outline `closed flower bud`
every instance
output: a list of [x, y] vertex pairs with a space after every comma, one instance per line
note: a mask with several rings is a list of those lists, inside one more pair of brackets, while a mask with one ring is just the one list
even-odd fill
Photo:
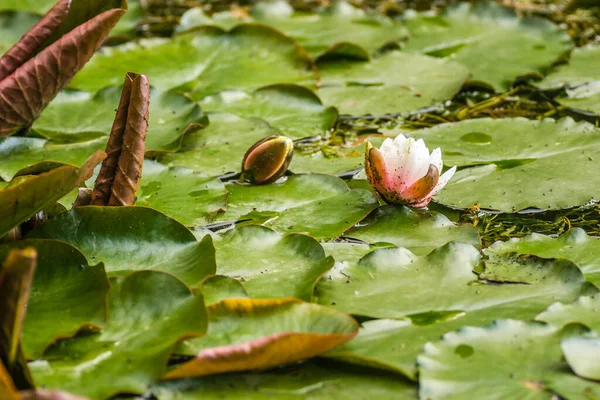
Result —
[[386, 139], [379, 150], [367, 142], [365, 161], [365, 171], [371, 185], [386, 202], [394, 204], [402, 204], [417, 208], [427, 206], [433, 196], [441, 190], [455, 173], [456, 167], [452, 168], [440, 176], [442, 169], [442, 155], [439, 147], [430, 153], [422, 139], [416, 140], [400, 134], [394, 140]]
[[274, 182], [285, 174], [292, 159], [293, 155], [293, 142], [290, 138], [283, 136], [269, 136], [255, 143], [245, 154], [242, 165], [242, 178], [254, 184], [260, 185]]

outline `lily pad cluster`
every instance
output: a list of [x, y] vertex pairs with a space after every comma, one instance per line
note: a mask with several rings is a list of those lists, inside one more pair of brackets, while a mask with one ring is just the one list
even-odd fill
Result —
[[[438, 13], [408, 13], [397, 20], [368, 14], [343, 2], [312, 13], [298, 12], [284, 2], [258, 3], [247, 12], [207, 15], [197, 8], [185, 13], [174, 36], [129, 40], [144, 14], [143, 3], [132, 2], [113, 34], [124, 43], [102, 47], [36, 119], [11, 136], [0, 137], [0, 261], [0, 398], [19, 399], [41, 387], [94, 399], [122, 398], [193, 399], [209, 398], [290, 399], [362, 398], [367, 399], [553, 398], [578, 399], [599, 397], [600, 239], [576, 228], [557, 237], [537, 234], [483, 247], [476, 226], [457, 220], [457, 210], [472, 208], [506, 213], [572, 208], [600, 198], [600, 130], [592, 124], [566, 119], [490, 119], [468, 120], [410, 132], [397, 128], [342, 136], [336, 131], [343, 116], [396, 115], [449, 100], [474, 81], [492, 91], [505, 91], [520, 75], [549, 73], [540, 86], [566, 88], [566, 103], [577, 89], [593, 100], [593, 86], [600, 77], [588, 65], [597, 53], [593, 48], [575, 49], [569, 64], [552, 69], [573, 47], [565, 31], [545, 19], [520, 15], [494, 2], [461, 3]], [[126, 72], [147, 74], [151, 91], [146, 150], [135, 207], [72, 206], [78, 189], [92, 188], [102, 160]], [[386, 204], [370, 187], [362, 171], [366, 141], [375, 146], [400, 133], [424, 140], [430, 148], [441, 147], [445, 167], [458, 166], [459, 170], [427, 210]], [[268, 136], [288, 136], [296, 148], [287, 174], [271, 184], [255, 185], [239, 180], [244, 154], [253, 144]], [[54, 3], [0, 0], [0, 50], [7, 50]], [[42, 212], [48, 220], [34, 224], [29, 218]]]

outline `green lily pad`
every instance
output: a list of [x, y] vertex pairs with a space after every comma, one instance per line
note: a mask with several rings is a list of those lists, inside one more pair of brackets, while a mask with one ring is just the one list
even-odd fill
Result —
[[369, 244], [346, 242], [328, 242], [321, 244], [325, 251], [326, 255], [333, 257], [336, 262], [357, 262], [372, 250]]
[[589, 291], [592, 295], [597, 289], [586, 283], [582, 274], [574, 264], [565, 260], [548, 260], [532, 257], [521, 260], [507, 260], [486, 266], [485, 277], [479, 280], [472, 270], [478, 265], [480, 255], [475, 248], [465, 243], [451, 242], [420, 258], [404, 248], [378, 249], [365, 256], [357, 264], [337, 265], [320, 280], [315, 290], [315, 301], [321, 304], [330, 305], [351, 314], [379, 318], [399, 318], [433, 312], [440, 313], [487, 310], [488, 314], [497, 313], [504, 318], [532, 318], [556, 300], [556, 294], [560, 292], [567, 302]]
[[[467, 396], [474, 396], [479, 399], [518, 398], [526, 399], [547, 399], [551, 396], [545, 384], [554, 377], [567, 374], [559, 345], [562, 339], [582, 333], [582, 327], [572, 326], [561, 329], [554, 326], [531, 322], [512, 320], [501, 320], [482, 328], [466, 327], [458, 331], [446, 334], [440, 341], [428, 344], [424, 352], [418, 359], [419, 366], [420, 396], [424, 398], [447, 399], [461, 399]], [[475, 374], [478, 379], [472, 379]], [[581, 385], [586, 385], [582, 380]]]
[[223, 183], [217, 178], [209, 177], [205, 175], [183, 167], [167, 167], [151, 160], [145, 160], [138, 198], [135, 204], [153, 208], [166, 214], [187, 226], [201, 225], [213, 220], [217, 213], [226, 207], [227, 192]]
[[206, 278], [202, 283], [200, 287], [206, 305], [208, 306], [218, 303], [222, 300], [236, 298], [234, 299], [249, 298], [248, 294], [244, 286], [239, 280], [223, 275], [214, 275]]
[[324, 54], [337, 44], [348, 43], [362, 47], [367, 55], [372, 54], [389, 42], [396, 42], [405, 37], [407, 33], [403, 26], [387, 18], [368, 15], [363, 11], [343, 1], [337, 2], [318, 13], [305, 13], [295, 12], [290, 5], [282, 1], [275, 2], [265, 2], [257, 4], [251, 9], [251, 15], [257, 21], [273, 26], [295, 39], [314, 57]]
[[14, 227], [27, 220], [36, 213], [53, 204], [91, 176], [95, 167], [106, 155], [100, 151], [95, 153], [79, 168], [72, 166], [63, 166], [30, 178], [23, 180], [17, 184], [8, 186], [0, 191], [0, 238]]
[[358, 333], [358, 324], [352, 317], [326, 307], [293, 299], [254, 300], [248, 299], [233, 299], [220, 302], [209, 307], [210, 320], [208, 333], [201, 338], [190, 339], [174, 350], [176, 354], [194, 356], [192, 360], [175, 367], [166, 375], [166, 379], [176, 379], [209, 375], [226, 372], [253, 370], [262, 370], [313, 357], [352, 339]]
[[181, 33], [201, 26], [210, 25], [217, 26], [225, 30], [230, 30], [241, 23], [246, 22], [251, 22], [250, 16], [246, 14], [238, 15], [227, 11], [221, 12], [217, 12], [209, 16], [204, 11], [202, 7], [192, 7], [183, 13], [178, 24], [175, 28], [175, 33]]
[[31, 359], [38, 359], [47, 347], [57, 340], [73, 336], [80, 330], [99, 329], [105, 323], [106, 311], [106, 299], [109, 288], [109, 283], [102, 264], [90, 265], [83, 254], [68, 244], [59, 241], [34, 239], [8, 243], [0, 245], [0, 260], [4, 260], [11, 249], [32, 247], [36, 249], [38, 256], [37, 268], [35, 273], [22, 332], [22, 343], [26, 356]]
[[227, 212], [219, 216], [220, 221], [229, 221], [250, 219], [254, 222], [262, 223], [280, 233], [306, 233], [320, 240], [328, 240], [337, 238], [379, 205], [376, 195], [362, 189], [349, 189], [341, 179], [326, 175], [307, 174], [290, 176], [285, 181], [263, 186], [231, 184], [226, 186], [230, 193]]
[[0, 0], [0, 10], [18, 10], [30, 12], [40, 14], [46, 13], [50, 8], [56, 4], [57, 0]]
[[322, 74], [321, 82], [317, 93], [325, 104], [337, 107], [342, 114], [362, 115], [367, 114], [381, 115], [388, 113], [398, 113], [417, 109], [452, 98], [459, 90], [469, 75], [469, 70], [462, 65], [452, 61], [438, 59], [422, 55], [395, 51], [391, 51], [369, 61], [328, 59], [319, 62], [319, 68]]
[[249, 94], [241, 91], [231, 91], [205, 97], [200, 103], [204, 111], [213, 112], [226, 112], [242, 117], [258, 117], [263, 119], [286, 135], [292, 138], [298, 138], [315, 135], [321, 135], [333, 127], [337, 117], [337, 111], [332, 107], [324, 107], [320, 100], [311, 90], [301, 86], [280, 84], [263, 87]]
[[436, 127], [416, 132], [415, 136], [424, 139], [429, 147], [441, 147], [446, 165], [465, 166], [483, 164], [458, 171], [448, 185], [437, 197], [438, 202], [455, 207], [467, 208], [477, 202], [482, 207], [512, 212], [531, 207], [543, 209], [556, 209], [578, 206], [600, 196], [596, 186], [597, 174], [593, 174], [600, 159], [600, 131], [590, 124], [584, 122], [578, 123], [569, 118], [556, 121], [552, 120], [532, 121], [521, 118], [496, 120], [480, 119], [440, 125]]
[[407, 207], [388, 205], [377, 209], [358, 225], [345, 233], [346, 237], [355, 238], [370, 243], [376, 243], [380, 242], [391, 243], [399, 247], [403, 247], [418, 255], [427, 254], [436, 248], [452, 241], [469, 243], [478, 248], [481, 246], [479, 235], [476, 228], [469, 224], [455, 224], [442, 214], [432, 211], [414, 210]]
[[[25, 12], [3, 11], [0, 14], [0, 56], [8, 50], [32, 27], [40, 20], [39, 16]], [[11, 7], [6, 7], [3, 2], [0, 1], [0, 10], [7, 9], [11, 9]]]
[[215, 273], [216, 269], [215, 252], [210, 236], [206, 236], [202, 241], [198, 242], [190, 231], [176, 221], [152, 209], [140, 207], [93, 207], [77, 207], [54, 218], [41, 226], [28, 236], [33, 237], [54, 239], [70, 243], [82, 251], [90, 263], [103, 262], [109, 276], [125, 275], [137, 270], [154, 270], [168, 272], [189, 285], [198, 285], [206, 277]]
[[240, 279], [250, 297], [259, 298], [294, 297], [305, 300], [310, 300], [316, 283], [320, 276], [332, 267], [334, 260], [326, 256], [322, 248], [316, 240], [307, 236], [295, 234], [288, 235], [283, 237], [268, 228], [257, 226], [247, 226], [227, 232], [221, 236], [215, 236], [215, 243], [217, 258], [217, 273]]
[[539, 85], [545, 88], [550, 88], [567, 87], [566, 96], [558, 99], [564, 105], [600, 114], [600, 74], [597, 68], [593, 68], [600, 60], [600, 46], [596, 45], [588, 45], [583, 47], [575, 49], [571, 54], [570, 61], [566, 64], [560, 65], [553, 70]]
[[178, 88], [184, 91], [191, 91], [195, 100], [225, 90], [253, 90], [272, 83], [285, 83], [312, 82], [315, 78], [310, 59], [291, 39], [276, 31], [264, 26], [248, 24], [239, 26], [228, 32], [215, 27], [203, 27], [193, 32], [181, 34], [171, 39], [147, 39], [101, 50], [76, 76], [71, 83], [71, 87], [93, 92], [109, 85], [120, 85], [126, 72], [133, 70], [144, 71], [153, 86], [160, 89]]
[[536, 320], [547, 322], [559, 326], [563, 326], [572, 323], [579, 323], [588, 326], [589, 328], [600, 332], [600, 295], [582, 296], [572, 303], [564, 304], [559, 302], [553, 304], [546, 310], [537, 316]]
[[584, 378], [599, 381], [600, 379], [600, 365], [598, 361], [600, 358], [600, 338], [596, 337], [568, 337], [562, 341], [560, 345], [567, 362], [576, 374]]
[[264, 120], [257, 118], [243, 118], [229, 114], [209, 114], [210, 123], [208, 127], [185, 136], [180, 149], [177, 153], [167, 154], [157, 158], [162, 163], [169, 166], [184, 166], [195, 170], [209, 176], [221, 175], [230, 172], [240, 171], [244, 155], [251, 146], [262, 138], [272, 135], [281, 135], [280, 131], [272, 127]]
[[58, 144], [42, 139], [22, 137], [6, 137], [0, 139], [0, 156], [2, 159], [0, 166], [0, 178], [6, 181], [10, 181], [16, 176], [32, 174], [48, 171], [63, 165], [71, 165], [71, 166], [82, 165], [96, 150], [104, 150], [106, 146], [106, 138], [101, 138], [79, 143], [69, 144]]
[[[86, 92], [76, 91], [66, 91], [58, 95], [43, 112], [32, 128], [37, 134], [53, 141], [76, 142], [109, 136], [115, 115], [114, 110], [119, 103], [122, 86], [112, 86], [102, 90], [94, 95]], [[198, 105], [183, 95], [169, 92], [160, 92], [154, 89], [151, 94], [149, 127], [146, 138], [146, 152], [150, 154], [160, 152], [175, 151], [179, 149], [183, 136], [192, 131], [208, 124], [208, 120], [202, 113]]]
[[48, 388], [55, 388], [94, 398], [107, 398], [121, 392], [134, 393], [144, 393], [149, 384], [156, 383], [165, 371], [168, 357], [174, 344], [182, 339], [204, 334], [207, 324], [207, 316], [201, 296], [193, 295], [183, 283], [169, 274], [153, 271], [140, 271], [113, 281], [108, 300], [108, 323], [102, 332], [60, 341], [47, 350], [45, 354], [46, 361], [30, 364], [33, 376], [38, 385]]
[[546, 258], [562, 258], [567, 259], [577, 264], [588, 280], [595, 284], [600, 284], [600, 239], [588, 236], [585, 231], [580, 228], [575, 228], [556, 238], [552, 238], [548, 236], [535, 233], [520, 239], [512, 239], [506, 242], [497, 242], [485, 250], [485, 254], [491, 257], [497, 257], [507, 253], [530, 254]]
[[517, 16], [513, 10], [491, 1], [482, 1], [475, 4], [464, 3], [446, 8], [442, 14], [437, 16], [413, 14], [404, 20], [410, 34], [405, 50], [410, 51], [418, 51], [426, 54], [451, 58], [469, 67], [473, 71], [472, 79], [486, 81], [497, 87], [498, 92], [507, 90], [517, 76], [530, 73], [545, 72], [551, 65], [572, 48], [572, 43], [567, 33], [549, 21], [538, 17]]
[[369, 371], [336, 367], [311, 362], [288, 369], [279, 369], [260, 374], [252, 373], [225, 374], [218, 376], [166, 382], [149, 389], [162, 400], [172, 400], [221, 399], [225, 396], [232, 398], [242, 398], [250, 400], [299, 400], [309, 398], [313, 400], [329, 400], [337, 398], [349, 398], [360, 400], [416, 399], [416, 386], [404, 380]]

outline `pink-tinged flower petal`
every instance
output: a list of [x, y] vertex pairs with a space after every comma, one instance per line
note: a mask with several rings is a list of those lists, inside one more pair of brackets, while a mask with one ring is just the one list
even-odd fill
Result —
[[429, 164], [431, 164], [435, 165], [438, 170], [438, 171], [442, 171], [443, 168], [441, 148], [437, 148], [432, 151], [430, 156], [429, 159]]
[[409, 138], [410, 146], [408, 150], [408, 153], [404, 161], [404, 188], [399, 190], [402, 191], [413, 184], [427, 174], [429, 166], [429, 152], [422, 139], [416, 141], [412, 138]]
[[453, 176], [456, 171], [456, 165], [449, 170], [444, 173], [439, 179], [437, 183], [433, 189], [421, 202], [411, 205], [411, 207], [417, 208], [424, 207], [431, 201], [433, 196], [443, 189], [448, 182]]
[[401, 198], [408, 204], [420, 201], [428, 196], [436, 186], [440, 177], [439, 170], [434, 164], [430, 164], [426, 175], [414, 183], [400, 194]]

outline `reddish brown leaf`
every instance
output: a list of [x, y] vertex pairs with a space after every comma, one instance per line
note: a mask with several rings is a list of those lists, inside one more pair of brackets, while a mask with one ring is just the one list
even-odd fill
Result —
[[141, 175], [145, 149], [145, 140], [148, 124], [148, 119], [150, 96], [150, 87], [148, 79], [145, 75], [138, 75], [134, 77], [131, 86], [131, 95], [127, 114], [127, 118], [121, 151], [119, 158], [118, 166], [108, 205], [113, 206], [121, 206], [134, 205]]
[[[34, 121], [45, 107], [68, 83], [92, 56], [124, 13], [125, 9], [118, 8], [105, 11], [67, 33], [49, 45], [34, 57], [29, 59], [15, 69], [14, 72], [0, 81], [0, 137], [14, 134]], [[31, 55], [35, 51], [30, 47], [42, 38], [47, 38], [53, 34], [48, 35], [44, 30], [56, 24], [55, 18], [60, 18], [61, 2], [54, 14], [55, 7], [51, 11], [54, 17], [49, 17], [42, 28], [37, 25], [25, 35], [25, 44], [15, 46], [20, 46], [22, 50], [12, 50], [18, 56], [14, 61], [27, 54]], [[3, 61], [3, 65], [15, 66], [8, 61]]]
[[103, 162], [92, 193], [91, 205], [102, 206], [108, 205], [110, 199], [112, 188], [116, 174], [127, 122], [128, 111], [131, 98], [131, 91], [133, 80], [139, 75], [132, 73], [127, 73], [125, 79], [121, 95], [120, 101], [113, 124], [108, 142], [105, 150], [107, 157]]
[[0, 272], [0, 360], [6, 368], [18, 389], [33, 389], [33, 383], [21, 345], [20, 340], [21, 330], [26, 311], [26, 307], [37, 262], [37, 254], [34, 248], [27, 248], [20, 250], [11, 250]]
[[0, 59], [0, 81], [11, 75], [14, 71], [29, 59], [38, 51], [40, 47], [51, 35], [65, 19], [68, 13], [70, 4], [70, 0], [60, 0], [56, 5], [9, 50]]

